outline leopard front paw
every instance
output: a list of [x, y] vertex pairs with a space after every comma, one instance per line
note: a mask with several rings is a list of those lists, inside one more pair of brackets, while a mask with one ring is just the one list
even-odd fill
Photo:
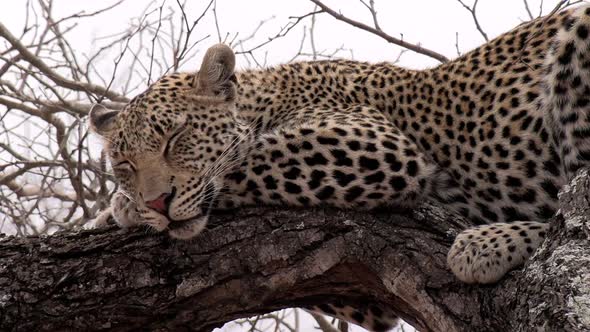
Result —
[[126, 195], [121, 192], [116, 192], [113, 196], [111, 200], [111, 209], [113, 218], [120, 227], [125, 228], [132, 227], [141, 224], [140, 219], [139, 212], [136, 203], [127, 197]]
[[117, 224], [123, 228], [133, 227], [139, 225], [147, 225], [160, 232], [166, 229], [169, 223], [168, 219], [164, 216], [150, 209], [140, 207], [133, 201], [123, 193], [117, 192], [112, 196], [111, 203], [112, 214]]

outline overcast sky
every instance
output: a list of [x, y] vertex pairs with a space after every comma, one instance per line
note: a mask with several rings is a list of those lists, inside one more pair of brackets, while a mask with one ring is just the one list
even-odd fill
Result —
[[[381, 28], [388, 34], [439, 52], [450, 58], [457, 57], [457, 47], [461, 53], [483, 44], [484, 38], [476, 29], [470, 13], [456, 0], [376, 0], [376, 7]], [[217, 27], [212, 13], [208, 13], [199, 24], [191, 41], [203, 39], [196, 47], [196, 59], [186, 64], [182, 69], [187, 70], [198, 69], [200, 58], [207, 47], [218, 41], [218, 33], [231, 39], [236, 35], [238, 40], [251, 34], [261, 21], [268, 20], [253, 38], [243, 45], [247, 49], [256, 46], [276, 34], [291, 21], [290, 16], [300, 16], [314, 10], [314, 4], [307, 0], [217, 0]], [[316, 50], [331, 54], [334, 50], [343, 49], [337, 56], [366, 61], [392, 61], [398, 58], [401, 49], [381, 39], [322, 14], [317, 17], [314, 32]], [[143, 11], [150, 12], [164, 4], [164, 7], [177, 7], [176, 0], [158, 1], [128, 0], [121, 5], [103, 15], [82, 20], [66, 36], [82, 59], [104, 45], [109, 40], [101, 38], [121, 31], [136, 21]], [[529, 19], [522, 0], [480, 0], [477, 9], [480, 24], [490, 39]], [[305, 29], [304, 52], [310, 52], [311, 46], [309, 35], [310, 19], [305, 19], [285, 37], [276, 40], [255, 52], [256, 58], [270, 65], [288, 61], [298, 52]], [[55, 0], [54, 17], [59, 18], [82, 12], [90, 12], [117, 2], [113, 0], [80, 1], [66, 0]], [[15, 35], [19, 35], [25, 25], [25, 0], [11, 1], [3, 0], [0, 21], [11, 29]], [[372, 19], [365, 7], [358, 0], [325, 0], [326, 4], [345, 15], [371, 25]], [[401, 66], [419, 69], [438, 65], [436, 60], [408, 51], [403, 54], [398, 62]], [[186, 7], [187, 18], [191, 21], [198, 17], [209, 0], [187, 0], [191, 4]], [[558, 1], [545, 1], [541, 12], [540, 1], [530, 0], [529, 5], [534, 16], [551, 11]], [[100, 69], [107, 73], [112, 70], [115, 54], [109, 54], [101, 61]], [[252, 62], [241, 56], [238, 60], [238, 69], [253, 66]], [[157, 18], [156, 10], [150, 17]], [[464, 0], [469, 6], [473, 3], [469, 0]], [[124, 67], [119, 74], [126, 75]], [[312, 323], [306, 319], [307, 326]]]
[[[474, 27], [472, 17], [457, 0], [376, 0], [376, 7], [380, 24], [383, 30], [394, 37], [401, 37], [408, 42], [416, 43], [452, 58], [457, 56], [456, 45], [456, 33], [461, 53], [482, 44], [485, 40]], [[260, 21], [271, 19], [247, 45], [251, 47], [259, 44], [275, 34], [290, 21], [288, 17], [306, 14], [314, 9], [314, 4], [307, 0], [217, 0], [217, 11], [220, 33], [232, 36], [237, 33], [239, 37], [246, 37], [257, 27]], [[316, 18], [315, 43], [318, 49], [330, 52], [341, 47], [352, 49], [355, 59], [369, 61], [391, 61], [397, 58], [401, 49], [363, 31], [357, 30], [324, 14]], [[157, 9], [163, 1], [129, 0], [106, 14], [82, 21], [68, 36], [80, 52], [88, 54], [101, 45], [95, 38], [118, 32], [136, 20], [145, 8]], [[523, 0], [480, 0], [477, 11], [481, 26], [490, 39], [528, 19]], [[275, 64], [287, 61], [298, 51], [304, 27], [310, 27], [310, 20], [306, 20], [285, 37], [275, 41], [256, 53], [262, 59], [267, 51], [267, 64]], [[112, 0], [81, 1], [56, 0], [54, 11], [56, 17], [66, 16], [83, 11], [88, 12], [116, 2]], [[24, 1], [4, 1], [0, 20], [15, 32], [22, 28], [24, 21]], [[371, 24], [371, 17], [365, 7], [356, 0], [333, 0], [324, 2], [352, 18]], [[210, 36], [197, 47], [202, 51], [218, 40], [213, 15], [204, 16], [195, 34], [195, 40]], [[413, 68], [423, 68], [436, 65], [438, 61], [407, 51], [399, 60], [400, 65]], [[186, 10], [189, 20], [196, 18], [208, 2], [204, 0], [190, 0]], [[540, 1], [530, 0], [529, 5], [534, 15], [538, 15]], [[544, 1], [543, 12], [548, 13], [558, 1]], [[164, 6], [177, 7], [175, 0], [166, 0]], [[249, 64], [242, 58], [237, 61], [241, 69]], [[351, 57], [350, 52], [341, 52], [340, 57]], [[188, 70], [198, 67], [198, 63], [184, 67]], [[306, 43], [305, 48], [310, 51], [310, 43]], [[469, 6], [472, 1], [464, 0]]]

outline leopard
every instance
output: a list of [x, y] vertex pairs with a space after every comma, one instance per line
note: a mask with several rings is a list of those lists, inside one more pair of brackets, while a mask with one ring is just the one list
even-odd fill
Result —
[[[590, 5], [579, 6], [528, 21], [453, 60], [428, 69], [411, 70], [386, 62], [376, 63], [339, 59], [295, 62], [262, 69], [235, 70], [236, 56], [230, 47], [219, 43], [208, 49], [197, 71], [165, 75], [128, 103], [121, 111], [97, 105], [89, 113], [90, 128], [101, 138], [119, 186], [104, 217], [110, 214], [121, 227], [145, 225], [181, 240], [192, 239], [203, 232], [212, 210], [254, 205], [268, 205], [298, 207], [327, 206], [370, 210], [381, 207], [404, 210], [427, 200], [436, 201], [475, 224], [457, 235], [446, 258], [449, 268], [460, 281], [472, 284], [496, 283], [511, 270], [524, 264], [544, 242], [551, 227], [548, 221], [558, 209], [558, 192], [578, 170], [590, 162]], [[331, 303], [310, 308], [352, 322], [374, 331], [387, 331], [397, 323], [395, 313], [385, 308], [352, 308]]]

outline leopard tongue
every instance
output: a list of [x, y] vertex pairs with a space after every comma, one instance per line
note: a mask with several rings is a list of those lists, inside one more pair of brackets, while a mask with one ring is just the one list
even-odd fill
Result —
[[166, 204], [166, 199], [168, 195], [169, 194], [162, 194], [157, 198], [151, 201], [146, 202], [146, 205], [150, 208], [160, 213], [165, 214], [167, 209]]

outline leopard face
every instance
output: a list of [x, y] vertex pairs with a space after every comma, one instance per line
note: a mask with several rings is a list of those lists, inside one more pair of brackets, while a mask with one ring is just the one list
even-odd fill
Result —
[[[137, 209], [128, 215], [123, 213], [115, 214], [116, 219], [137, 218], [159, 231], [167, 229], [172, 237], [184, 239], [193, 237], [204, 228], [212, 203], [222, 187], [220, 177], [236, 160], [239, 153], [237, 146], [243, 137], [239, 133], [238, 123], [234, 117], [236, 92], [234, 71], [235, 57], [227, 46], [219, 45], [208, 50], [200, 70], [196, 75], [176, 74], [161, 79], [144, 92], [135, 98], [121, 111], [108, 110], [100, 106], [95, 107], [89, 115], [92, 129], [104, 139], [105, 147], [121, 190], [117, 199], [126, 199], [135, 203]], [[121, 225], [126, 221], [118, 220]]]

